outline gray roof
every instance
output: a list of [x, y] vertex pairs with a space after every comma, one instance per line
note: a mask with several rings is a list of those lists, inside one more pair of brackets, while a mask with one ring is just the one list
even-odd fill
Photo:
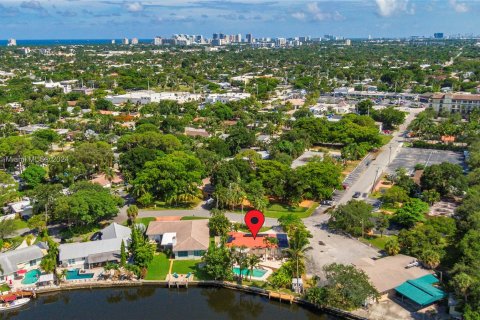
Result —
[[14, 273], [18, 271], [18, 264], [28, 263], [29, 261], [43, 258], [45, 252], [37, 245], [33, 245], [28, 247], [20, 249], [10, 251], [0, 254], [0, 265], [4, 271], [2, 273], [0, 269], [0, 275], [9, 275]]
[[73, 259], [86, 258], [92, 255], [102, 254], [103, 253], [120, 252], [121, 244], [124, 238], [116, 238], [112, 239], [77, 243], [61, 244], [59, 247], [59, 261], [64, 262], [69, 259]]
[[150, 222], [146, 234], [148, 236], [162, 235], [166, 233], [176, 233], [176, 243], [173, 247], [173, 251], [207, 250], [210, 242], [209, 234], [208, 219], [202, 220], [192, 220], [170, 221], [154, 221]]
[[127, 227], [120, 225], [116, 223], [113, 223], [108, 226], [100, 231], [102, 234], [102, 240], [112, 239], [117, 238], [130, 238], [131, 234], [131, 229]]

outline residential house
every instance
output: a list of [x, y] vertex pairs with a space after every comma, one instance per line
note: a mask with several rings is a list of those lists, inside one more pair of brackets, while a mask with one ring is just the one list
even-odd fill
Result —
[[202, 220], [170, 221], [154, 221], [150, 222], [146, 232], [146, 234], [150, 240], [157, 242], [162, 248], [171, 249], [176, 259], [200, 259], [208, 248], [210, 241], [209, 234], [208, 219]]
[[124, 180], [122, 175], [115, 172], [112, 178], [108, 179], [104, 173], [96, 175], [93, 179], [90, 180], [91, 183], [101, 184], [100, 185], [105, 188], [109, 188], [113, 186], [123, 184]]
[[9, 203], [6, 207], [2, 208], [5, 213], [5, 214], [0, 220], [11, 219], [15, 219], [13, 218], [20, 217], [26, 219], [27, 219], [33, 215], [33, 207], [32, 207], [30, 199], [26, 198], [22, 200], [17, 202]]
[[100, 231], [102, 240], [76, 243], [61, 244], [59, 247], [59, 264], [63, 267], [75, 267], [90, 268], [102, 265], [108, 262], [120, 262], [120, 251], [122, 241], [127, 247], [131, 234], [130, 228], [122, 226], [116, 223], [112, 223], [112, 224]]
[[[280, 258], [283, 256], [282, 251], [288, 247], [288, 236], [284, 233], [279, 233], [259, 234], [254, 238], [251, 233], [235, 232], [230, 232], [228, 240], [226, 245], [229, 247], [244, 248], [244, 252], [245, 251], [255, 254], [266, 259], [271, 257]], [[270, 242], [267, 239], [270, 238], [277, 238], [276, 243]]]
[[23, 248], [15, 250], [8, 251], [0, 254], [0, 281], [8, 281], [12, 280], [21, 274], [19, 273], [24, 274], [27, 270], [35, 269], [39, 266], [42, 259], [47, 253], [48, 248], [45, 243], [39, 243]]

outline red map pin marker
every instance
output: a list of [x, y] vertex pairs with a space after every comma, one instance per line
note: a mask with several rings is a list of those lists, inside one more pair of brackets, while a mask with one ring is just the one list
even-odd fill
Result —
[[255, 239], [257, 235], [264, 223], [265, 219], [265, 217], [263, 213], [257, 210], [252, 210], [248, 212], [247, 212], [244, 218], [244, 220], [247, 226], [252, 234], [254, 239]]

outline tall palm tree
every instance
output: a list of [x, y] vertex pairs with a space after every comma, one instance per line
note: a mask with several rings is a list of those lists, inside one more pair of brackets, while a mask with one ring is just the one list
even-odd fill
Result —
[[259, 257], [255, 254], [251, 254], [247, 256], [247, 264], [250, 270], [250, 280], [252, 279], [253, 271], [253, 270], [259, 263], [261, 261]]
[[[303, 270], [303, 266], [306, 252], [313, 248], [307, 245], [310, 243], [304, 230], [300, 229], [295, 229], [293, 236], [290, 241], [290, 245], [288, 249], [285, 250], [285, 252], [290, 259], [296, 264], [296, 274], [297, 282], [300, 275], [300, 267], [301, 265]], [[298, 288], [298, 282], [297, 285]]]

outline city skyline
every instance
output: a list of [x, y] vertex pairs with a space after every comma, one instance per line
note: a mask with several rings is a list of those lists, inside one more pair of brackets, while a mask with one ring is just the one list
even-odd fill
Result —
[[417, 0], [358, 0], [336, 1], [211, 1], [184, 0], [174, 1], [169, 0], [135, 1], [106, 1], [70, 0], [36, 1], [5, 0], [0, 2], [0, 19], [3, 25], [0, 35], [1, 39], [13, 38], [20, 39], [84, 39], [89, 38], [102, 39], [123, 37], [152, 38], [157, 35], [167, 36], [175, 33], [202, 34], [208, 37], [214, 32], [222, 32], [227, 34], [252, 33], [254, 37], [288, 37], [308, 35], [314, 37], [330, 34], [351, 38], [386, 37], [431, 36], [435, 32], [442, 32], [446, 35], [459, 34], [478, 34], [478, 26], [474, 17], [480, 12], [480, 1], [438, 0], [421, 1]]

